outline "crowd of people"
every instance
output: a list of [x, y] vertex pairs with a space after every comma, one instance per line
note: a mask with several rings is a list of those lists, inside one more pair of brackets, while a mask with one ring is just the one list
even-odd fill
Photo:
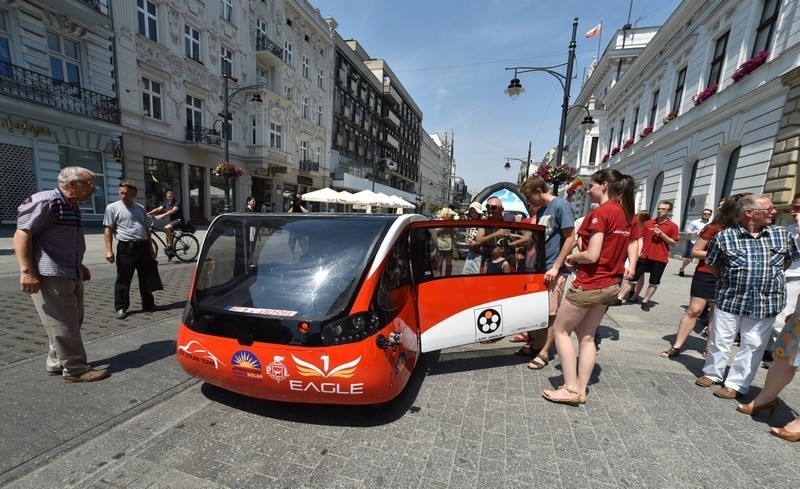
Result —
[[[679, 240], [679, 228], [670, 218], [672, 202], [659, 201], [654, 219], [645, 212], [634, 213], [634, 178], [609, 168], [592, 174], [587, 193], [593, 204], [587, 215], [576, 220], [570, 203], [550, 193], [547, 183], [538, 176], [530, 176], [519, 189], [530, 211], [528, 221], [544, 226], [544, 245], [537, 246], [529, 233], [508, 230], [502, 223], [517, 219], [504, 211], [502, 201], [494, 196], [486, 199], [485, 214], [479, 202], [471, 203], [464, 218], [485, 221], [479, 226], [470, 225], [464, 234], [467, 248], [462, 274], [473, 274], [533, 270], [536, 263], [544, 263], [543, 278], [549, 293], [548, 327], [515, 335], [510, 341], [525, 343], [516, 353], [532, 357], [527, 368], [540, 371], [553, 359], [552, 345], [561, 365], [564, 381], [557, 389], [543, 389], [542, 398], [554, 403], [576, 405], [587, 403], [589, 382], [596, 363], [596, 331], [609, 306], [638, 301], [644, 274], [649, 274], [649, 284], [639, 307], [649, 312], [671, 252]], [[667, 359], [679, 356], [700, 315], [710, 308], [705, 366], [694, 384], [704, 388], [715, 386], [714, 395], [727, 400], [745, 397], [763, 360], [770, 366], [763, 389], [752, 401], [737, 405], [737, 411], [750, 415], [779, 407], [779, 395], [800, 366], [798, 347], [800, 340], [800, 192], [791, 201], [792, 224], [786, 227], [774, 224], [778, 211], [768, 195], [739, 194], [721, 199], [716, 211], [704, 209], [701, 217], [686, 226], [688, 241], [679, 273], [682, 277], [693, 259], [699, 260], [691, 279], [689, 305], [679, 321], [674, 341], [660, 356]], [[90, 366], [80, 333], [84, 315], [83, 283], [92, 277], [82, 261], [86, 248], [79, 203], [94, 193], [94, 174], [86, 168], [71, 166], [60, 170], [57, 189], [35, 193], [20, 205], [13, 242], [20, 267], [20, 288], [31, 297], [50, 341], [45, 366], [47, 375], [62, 375], [64, 382], [90, 382], [106, 378], [108, 371]], [[183, 223], [181, 205], [168, 190], [163, 204], [149, 212], [134, 200], [138, 191], [134, 181], [124, 179], [119, 182], [119, 200], [107, 206], [103, 220], [106, 260], [118, 268], [113, 300], [116, 318], [124, 320], [130, 307], [130, 285], [135, 271], [138, 276], [142, 310], [153, 311], [156, 307], [149, 281], [155, 256], [148, 216], [165, 221], [169, 245], [175, 228]], [[453, 230], [446, 227], [435, 229], [439, 277], [453, 274], [452, 258], [458, 258]], [[784, 426], [772, 428], [772, 434], [789, 441], [800, 441], [800, 416]], [[307, 213], [296, 194], [288, 212]], [[448, 220], [459, 218], [451, 209], [442, 209], [437, 219]], [[247, 212], [254, 212], [255, 199], [247, 197]], [[736, 354], [732, 354], [737, 336], [740, 343]], [[577, 351], [571, 335], [577, 336]]]

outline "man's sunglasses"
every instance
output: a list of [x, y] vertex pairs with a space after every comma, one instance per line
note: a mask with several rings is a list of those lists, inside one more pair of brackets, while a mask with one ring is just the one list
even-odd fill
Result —
[[486, 208], [489, 211], [493, 211], [502, 209], [502, 207], [501, 206], [493, 205], [487, 205]]

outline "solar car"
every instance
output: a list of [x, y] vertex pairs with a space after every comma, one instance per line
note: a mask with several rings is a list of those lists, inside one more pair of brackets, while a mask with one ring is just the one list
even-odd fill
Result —
[[490, 229], [488, 221], [434, 221], [417, 214], [286, 214], [235, 213], [217, 216], [206, 233], [177, 337], [177, 360], [189, 375], [222, 388], [256, 398], [292, 402], [338, 404], [378, 404], [391, 400], [403, 390], [422, 353], [478, 342], [491, 341], [520, 332], [547, 327], [548, 293], [543, 280], [543, 258], [514, 264], [510, 273], [486, 273], [471, 275], [460, 274], [461, 261], [449, 277], [436, 268], [435, 230], [482, 227], [496, 234], [491, 251], [513, 260], [518, 250], [505, 249], [517, 238], [525, 237], [528, 252], [543, 247], [543, 227], [505, 221]]

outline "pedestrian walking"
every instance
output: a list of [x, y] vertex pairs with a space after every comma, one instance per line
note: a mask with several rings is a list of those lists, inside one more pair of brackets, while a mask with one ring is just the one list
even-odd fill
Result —
[[688, 238], [683, 256], [684, 259], [681, 265], [678, 273], [681, 277], [685, 276], [685, 268], [693, 262], [692, 250], [698, 238], [700, 231], [708, 224], [713, 212], [711, 209], [704, 209], [700, 218], [691, 221], [686, 227], [686, 234]]
[[[155, 302], [149, 283], [155, 260], [155, 251], [150, 234], [150, 228], [144, 206], [133, 201], [139, 191], [133, 181], [125, 179], [119, 183], [119, 200], [106, 207], [103, 223], [105, 227], [104, 234], [106, 253], [106, 260], [110, 263], [116, 263], [117, 269], [114, 297], [115, 318], [126, 319], [130, 305], [130, 287], [135, 271], [138, 277], [142, 310], [150, 312], [155, 311]], [[114, 237], [118, 240], [116, 257], [112, 247]]]
[[53, 376], [61, 375], [64, 381], [68, 383], [97, 381], [108, 376], [107, 369], [94, 369], [87, 363], [87, 356], [81, 335], [81, 328], [84, 318], [84, 281], [91, 280], [91, 272], [82, 264], [86, 248], [84, 230], [78, 203], [90, 198], [95, 190], [93, 172], [81, 167], [71, 166], [62, 169], [58, 176], [58, 187], [53, 190], [39, 192], [26, 199], [18, 209], [17, 227], [13, 239], [15, 252], [20, 268], [20, 285], [23, 292], [30, 294], [48, 337], [49, 349], [46, 361], [46, 374]]

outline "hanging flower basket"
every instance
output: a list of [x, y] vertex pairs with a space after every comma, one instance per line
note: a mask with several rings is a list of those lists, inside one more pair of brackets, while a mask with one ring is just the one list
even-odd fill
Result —
[[737, 70], [735, 70], [732, 76], [734, 83], [736, 83], [754, 71], [766, 62], [770, 54], [770, 50], [763, 50], [755, 55], [754, 57], [749, 60], [744, 62]]
[[243, 169], [232, 164], [228, 162], [221, 162], [215, 166], [212, 170], [213, 175], [224, 178], [228, 179], [232, 179], [236, 180], [245, 174]]
[[627, 149], [631, 147], [634, 143], [634, 141], [631, 137], [630, 139], [628, 139], [624, 142], [622, 147], [623, 149]]
[[538, 166], [536, 174], [546, 182], [558, 185], [565, 182], [570, 181], [574, 178], [577, 173], [577, 169], [566, 165], [553, 165], [543, 164]]
[[719, 84], [713, 84], [693, 97], [693, 101], [695, 106], [697, 106], [701, 104], [716, 93], [719, 87]]
[[639, 135], [640, 139], [643, 139], [653, 132], [653, 126], [645, 126]]

